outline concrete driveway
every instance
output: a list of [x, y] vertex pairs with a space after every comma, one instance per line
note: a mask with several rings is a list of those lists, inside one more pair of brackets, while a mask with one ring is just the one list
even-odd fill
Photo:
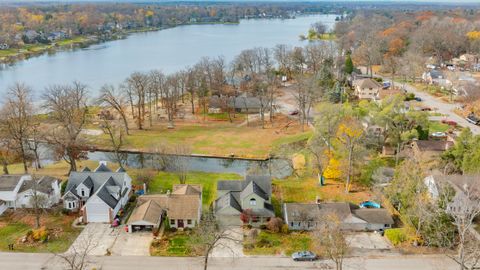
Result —
[[360, 232], [358, 233], [352, 233], [347, 235], [346, 238], [347, 242], [351, 248], [361, 249], [378, 250], [388, 250], [392, 248], [391, 244], [384, 237], [377, 233]]
[[94, 223], [89, 223], [80, 234], [74, 242], [67, 252], [82, 252], [88, 248], [88, 255], [99, 256], [103, 256], [107, 254], [107, 250], [111, 249], [115, 242], [120, 231], [120, 228], [111, 228], [110, 224]]
[[229, 227], [225, 232], [230, 239], [221, 239], [218, 243], [214, 248], [211, 254], [211, 257], [222, 258], [233, 258], [244, 257], [243, 248], [243, 229], [240, 227]]
[[151, 232], [142, 232], [128, 233], [123, 230], [121, 230], [112, 248], [111, 247], [112, 256], [150, 256], [150, 246], [153, 239], [153, 236]]

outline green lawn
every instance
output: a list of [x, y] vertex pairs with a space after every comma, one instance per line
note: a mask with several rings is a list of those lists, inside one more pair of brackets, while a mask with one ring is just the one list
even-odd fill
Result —
[[[203, 191], [203, 206], [206, 208], [210, 206], [212, 202], [216, 199], [216, 183], [220, 180], [238, 180], [243, 178], [241, 176], [233, 173], [217, 173], [195, 172], [190, 172], [187, 177], [187, 184], [201, 184]], [[163, 193], [168, 190], [172, 190], [172, 186], [179, 183], [178, 176], [172, 173], [166, 172], [159, 172], [149, 186], [149, 193]]]
[[444, 124], [440, 122], [436, 121], [430, 121], [429, 126], [429, 133], [431, 134], [435, 132], [444, 132], [448, 131], [451, 127], [447, 124]]
[[72, 228], [73, 217], [67, 216], [60, 214], [44, 214], [42, 218], [42, 226], [45, 226], [49, 232], [50, 237], [48, 241], [44, 243], [21, 243], [20, 239], [21, 239], [31, 230], [35, 228], [30, 224], [25, 223], [26, 220], [32, 221], [33, 219], [32, 215], [26, 214], [21, 216], [21, 221], [17, 215], [13, 216], [2, 216], [0, 222], [5, 224], [4, 226], [0, 225], [0, 251], [8, 251], [8, 245], [14, 243], [14, 251], [21, 252], [50, 252], [57, 253], [66, 251], [76, 238], [81, 230], [79, 229]]
[[[253, 122], [252, 126], [239, 126], [237, 119], [235, 122], [210, 120], [203, 123], [177, 123], [174, 129], [169, 129], [164, 125], [156, 125], [146, 130], [140, 130], [132, 129], [124, 148], [134, 150], [155, 151], [157, 145], [161, 143], [166, 143], [174, 145], [183, 144], [189, 145], [193, 153], [220, 156], [229, 156], [232, 154], [239, 157], [252, 158], [265, 158], [269, 156], [273, 148], [277, 147], [282, 144], [294, 142], [311, 137], [311, 131], [301, 132], [298, 123], [292, 123], [285, 129], [286, 122], [275, 122], [273, 127], [270, 125], [263, 129]], [[99, 136], [88, 136], [90, 143], [101, 148], [107, 148], [111, 147], [108, 135], [103, 134]], [[222, 118], [226, 116], [221, 114], [215, 117]]]
[[273, 200], [274, 206], [282, 202], [302, 202], [309, 203], [314, 202], [318, 198], [324, 201], [331, 201], [359, 203], [359, 202], [367, 200], [371, 198], [371, 193], [367, 190], [356, 186], [352, 186], [351, 190], [347, 195], [344, 191], [344, 182], [328, 179], [325, 182], [325, 186], [319, 186], [318, 179], [316, 176], [309, 176], [301, 177], [291, 176], [285, 179], [273, 181]]
[[278, 233], [274, 233], [267, 231], [261, 231], [253, 243], [244, 243], [244, 250], [245, 254], [250, 255], [277, 255], [279, 254], [290, 255], [295, 252], [305, 250], [311, 250], [311, 246], [312, 242], [309, 233], [303, 232], [293, 232], [286, 234]]

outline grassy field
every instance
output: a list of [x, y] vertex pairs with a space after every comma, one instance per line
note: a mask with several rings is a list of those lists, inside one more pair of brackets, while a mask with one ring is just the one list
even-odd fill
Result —
[[291, 232], [286, 234], [278, 233], [274, 233], [267, 231], [261, 231], [253, 243], [248, 243], [248, 241], [244, 243], [244, 253], [248, 255], [290, 255], [294, 252], [305, 250], [310, 250], [312, 241], [309, 234], [304, 232]]
[[74, 219], [74, 216], [66, 216], [60, 213], [46, 213], [42, 215], [41, 221], [41, 225], [46, 227], [49, 233], [49, 240], [44, 243], [39, 242], [33, 243], [22, 243], [21, 240], [30, 230], [34, 229], [34, 216], [27, 212], [20, 210], [12, 214], [4, 214], [0, 219], [0, 251], [8, 251], [8, 245], [14, 243], [14, 250], [18, 252], [50, 252], [57, 253], [66, 251], [76, 238], [81, 230], [72, 227], [71, 225]]
[[[187, 184], [202, 184], [203, 194], [203, 204], [204, 208], [208, 208], [215, 199], [216, 197], [216, 185], [219, 180], [235, 180], [242, 179], [240, 175], [235, 174], [225, 173], [216, 173], [194, 172], [190, 172], [187, 177]], [[150, 186], [149, 193], [164, 193], [168, 190], [172, 190], [172, 186], [179, 183], [178, 177], [175, 174], [166, 172], [159, 172], [154, 178], [154, 180], [150, 183], [149, 188]]]
[[166, 232], [162, 238], [157, 240], [154, 240], [150, 248], [150, 255], [155, 256], [163, 256], [178, 257], [191, 256], [193, 255], [188, 246], [188, 232]]
[[315, 202], [317, 197], [324, 201], [340, 201], [338, 202], [346, 201], [354, 203], [358, 203], [372, 198], [372, 194], [363, 188], [352, 187], [350, 192], [347, 195], [344, 191], [344, 183], [331, 180], [327, 180], [325, 186], [319, 186], [317, 177], [303, 177], [299, 178], [292, 176], [284, 180], [273, 180], [273, 195], [275, 200], [286, 202]]
[[[243, 125], [236, 122], [231, 124], [229, 121], [183, 122], [176, 123], [175, 129], [169, 129], [164, 125], [155, 125], [151, 128], [144, 130], [131, 130], [131, 135], [127, 137], [127, 142], [124, 149], [147, 151], [153, 151], [158, 143], [181, 144], [186, 144], [190, 146], [193, 153], [220, 156], [229, 156], [233, 154], [236, 156], [250, 158], [264, 158], [269, 156], [273, 147], [277, 146], [283, 143], [306, 139], [310, 136], [311, 131], [301, 132], [298, 123], [282, 118], [272, 124], [269, 124], [263, 129], [253, 122], [250, 126]], [[101, 135], [99, 136], [88, 136], [91, 144], [101, 148], [108, 148], [110, 144], [107, 135]], [[286, 128], [287, 123], [291, 124]]]

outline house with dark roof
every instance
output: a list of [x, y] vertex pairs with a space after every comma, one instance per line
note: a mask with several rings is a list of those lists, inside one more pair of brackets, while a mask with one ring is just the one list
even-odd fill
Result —
[[359, 208], [358, 206], [345, 202], [333, 202], [331, 203], [284, 203], [283, 208], [284, 221], [288, 225], [290, 230], [314, 230], [322, 221], [327, 215], [334, 215], [339, 219], [342, 230], [355, 231], [376, 231], [382, 229], [390, 228], [395, 223], [387, 210], [382, 208], [378, 209], [374, 208]]
[[120, 169], [114, 172], [107, 167], [106, 163], [101, 162], [97, 168], [91, 171], [88, 167], [79, 172], [71, 172], [68, 181], [63, 197], [63, 204], [65, 209], [76, 211], [80, 210], [84, 223], [91, 222], [111, 223], [117, 215], [119, 211], [127, 204], [132, 188], [131, 183], [132, 179], [125, 171]]
[[424, 159], [432, 159], [437, 157], [447, 150], [451, 148], [454, 144], [454, 142], [447, 140], [412, 140], [411, 147], [415, 156], [420, 157]]
[[[217, 96], [212, 96], [209, 100], [209, 113], [220, 113], [226, 110], [232, 110], [238, 113], [242, 113], [253, 114], [259, 113], [262, 107], [262, 101], [257, 97], [241, 96], [233, 97], [221, 96], [223, 97]], [[266, 105], [266, 101], [264, 101], [263, 108], [270, 107]]]
[[160, 194], [142, 195], [137, 198], [137, 206], [133, 211], [127, 223], [130, 232], [148, 230], [153, 231], [159, 228], [165, 217], [167, 218], [170, 227], [179, 229], [195, 227], [200, 221], [202, 209], [202, 187], [199, 185], [178, 184], [173, 186], [173, 191], [165, 194]]
[[219, 181], [217, 184], [217, 198], [214, 204], [215, 214], [220, 223], [227, 225], [237, 225], [241, 224], [240, 215], [243, 213], [248, 215], [250, 224], [256, 226], [260, 225], [266, 222], [271, 218], [275, 216], [271, 200], [271, 176], [255, 176], [249, 175], [243, 180], [239, 180], [233, 181], [229, 180], [225, 181]]

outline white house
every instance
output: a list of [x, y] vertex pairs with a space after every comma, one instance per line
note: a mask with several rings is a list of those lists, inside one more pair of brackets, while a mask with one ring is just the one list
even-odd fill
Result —
[[72, 172], [69, 177], [67, 186], [63, 198], [63, 204], [65, 209], [76, 211], [80, 210], [83, 216], [83, 222], [93, 222], [108, 223], [112, 222], [119, 212], [127, 203], [132, 189], [130, 176], [124, 170], [120, 168], [116, 172], [112, 172], [106, 165], [106, 163], [102, 163], [93, 171], [87, 168], [80, 172]]
[[26, 208], [32, 208], [31, 201], [32, 196], [34, 196], [36, 189], [37, 196], [44, 196], [46, 199], [45, 203], [42, 204], [41, 207], [46, 208], [50, 208], [54, 205], [59, 203], [61, 198], [60, 183], [58, 179], [48, 176], [40, 176], [36, 181], [36, 188], [34, 182], [30, 180], [24, 181], [17, 195], [16, 204], [17, 207]]
[[[32, 206], [30, 201], [32, 196], [34, 193], [34, 183], [31, 175], [2, 175], [0, 178], [0, 215], [7, 209], [10, 208], [14, 209], [19, 208], [31, 208]], [[37, 194], [41, 194], [47, 198], [47, 202], [41, 207], [48, 208], [60, 202], [60, 182], [59, 180], [49, 176], [40, 176], [36, 180], [36, 186]]]
[[17, 201], [18, 193], [24, 181], [32, 179], [30, 175], [2, 175], [0, 178], [0, 200], [4, 202], [4, 205], [8, 208], [17, 208]]

